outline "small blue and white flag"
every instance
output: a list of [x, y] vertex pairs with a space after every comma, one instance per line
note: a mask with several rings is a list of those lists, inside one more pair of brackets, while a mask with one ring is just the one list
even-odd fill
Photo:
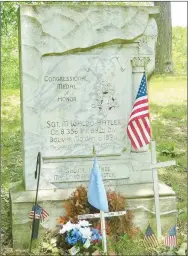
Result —
[[94, 207], [102, 211], [107, 212], [109, 211], [107, 197], [104, 185], [102, 179], [101, 171], [98, 164], [97, 159], [96, 157], [94, 160], [92, 171], [91, 169], [90, 180], [88, 190], [88, 202]]

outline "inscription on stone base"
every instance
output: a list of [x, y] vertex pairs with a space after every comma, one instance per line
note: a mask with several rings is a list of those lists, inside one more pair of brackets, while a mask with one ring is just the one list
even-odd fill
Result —
[[[66, 161], [58, 164], [58, 163], [54, 164], [50, 163], [44, 165], [42, 169], [42, 173], [41, 175], [42, 177], [45, 173], [45, 176], [49, 182], [53, 183], [57, 183], [62, 182], [60, 183], [75, 182], [88, 181], [92, 167], [93, 162], [92, 160], [88, 160], [84, 162], [82, 161], [78, 161], [74, 160], [76, 161]], [[103, 179], [104, 180], [118, 180], [125, 179], [129, 178], [130, 174], [129, 174], [132, 168], [130, 163], [128, 161], [122, 160], [107, 160], [109, 161], [102, 160], [104, 161], [99, 161], [99, 163]]]

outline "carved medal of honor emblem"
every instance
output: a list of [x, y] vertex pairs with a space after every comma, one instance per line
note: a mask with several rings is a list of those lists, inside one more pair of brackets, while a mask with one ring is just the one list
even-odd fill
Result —
[[115, 93], [115, 89], [113, 84], [112, 83], [114, 76], [115, 71], [115, 67], [112, 61], [107, 59], [105, 59], [95, 58], [95, 65], [93, 70], [92, 70], [97, 79], [97, 82], [95, 86], [95, 99], [93, 103], [92, 104], [92, 108], [97, 108], [99, 112], [99, 114], [104, 116], [105, 117], [108, 115], [109, 111], [113, 110], [115, 108], [119, 107]]

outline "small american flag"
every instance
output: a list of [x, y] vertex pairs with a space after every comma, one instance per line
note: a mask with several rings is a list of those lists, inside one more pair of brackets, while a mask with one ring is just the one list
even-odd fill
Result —
[[41, 217], [42, 221], [47, 217], [50, 215], [47, 213], [48, 212], [43, 209], [42, 210]]
[[153, 232], [151, 228], [150, 224], [149, 224], [146, 230], [144, 239], [144, 243], [145, 247], [155, 247], [159, 245], [158, 241]]
[[44, 220], [44, 218], [48, 217], [49, 215], [42, 207], [37, 204], [36, 207], [36, 212], [35, 210], [35, 206], [33, 206], [31, 211], [29, 215], [30, 220], [31, 219], [34, 219], [34, 210], [35, 212], [35, 219], [39, 219]]
[[42, 209], [37, 203], [36, 207], [35, 209], [35, 205], [33, 206], [31, 212], [30, 211], [29, 217], [30, 219], [34, 219], [34, 212], [35, 214], [35, 219], [40, 219], [41, 217]]
[[176, 225], [172, 227], [169, 231], [167, 236], [165, 236], [164, 241], [164, 245], [170, 247], [176, 247]]
[[149, 107], [147, 91], [146, 80], [146, 76], [145, 72], [144, 72], [139, 88], [133, 108], [129, 118], [127, 129], [127, 133], [132, 145], [135, 149], [139, 149], [144, 146], [150, 143], [151, 135], [150, 123], [149, 118]]

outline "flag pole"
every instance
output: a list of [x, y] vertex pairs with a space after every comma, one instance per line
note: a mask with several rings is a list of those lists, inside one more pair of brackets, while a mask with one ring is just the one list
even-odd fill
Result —
[[[158, 179], [158, 176], [157, 169], [152, 169], [153, 179], [154, 196], [155, 206], [156, 223], [157, 227], [157, 236], [159, 240], [161, 237], [162, 232], [161, 231], [160, 213], [160, 209], [159, 196]], [[151, 159], [153, 164], [157, 163], [156, 162], [156, 144], [154, 140], [151, 140]]]
[[106, 255], [107, 253], [107, 247], [106, 232], [105, 223], [104, 212], [102, 211], [100, 211], [101, 226], [102, 236], [103, 240], [102, 238], [103, 244], [103, 251]]
[[[158, 180], [158, 176], [157, 169], [152, 168], [153, 182], [154, 197], [155, 205], [155, 212], [156, 218], [157, 234], [157, 238], [160, 239], [161, 239], [162, 233], [161, 229], [160, 214], [160, 206], [159, 193]], [[152, 139], [152, 129], [151, 131], [151, 159], [153, 164], [155, 164], [157, 162], [156, 155], [156, 144], [155, 140]], [[147, 90], [148, 91], [147, 75], [146, 70], [146, 63], [145, 66], [144, 66], [146, 78]], [[148, 94], [148, 102], [149, 100], [149, 92]], [[150, 128], [151, 130], [151, 126], [150, 124]]]
[[[155, 207], [156, 222], [157, 230], [157, 235], [158, 239], [160, 239], [162, 235], [161, 227], [160, 216], [160, 206], [159, 193], [158, 180], [158, 176], [157, 169], [152, 168], [153, 182], [154, 195]], [[156, 156], [156, 144], [155, 140], [151, 139], [151, 159], [153, 164], [156, 164], [157, 161]], [[146, 62], [144, 67], [146, 77], [147, 91], [148, 89], [147, 76], [146, 69]], [[151, 138], [152, 136], [152, 130], [151, 132]], [[150, 124], [150, 128], [151, 130], [151, 126]], [[149, 93], [147, 94], [149, 95]], [[149, 96], [147, 97], [149, 98]], [[147, 100], [149, 101], [149, 99]]]
[[[144, 69], [144, 70], [146, 78], [146, 84], [148, 99], [148, 105], [150, 101], [149, 98], [149, 91], [148, 84], [147, 75], [146, 68], [146, 64], [145, 62]], [[152, 138], [152, 130], [151, 127], [152, 129], [151, 125], [151, 121], [149, 117], [150, 126], [151, 140]], [[150, 111], [149, 114], [150, 116]]]
[[[105, 219], [104, 215], [104, 211], [101, 211], [100, 209], [100, 218], [101, 224], [102, 238], [103, 250], [104, 254], [107, 254], [107, 245], [106, 234]], [[95, 158], [96, 156], [96, 151], [94, 145], [93, 147], [93, 154]]]
[[[37, 185], [36, 194], [34, 208], [34, 218], [32, 224], [32, 228], [31, 237], [29, 251], [31, 253], [32, 246], [33, 236], [36, 223], [37, 224], [36, 228], [39, 229], [39, 226], [40, 220], [36, 220], [35, 215], [36, 217], [36, 209], [38, 197], [39, 184], [40, 178], [41, 162], [41, 154], [42, 153], [38, 152], [36, 164], [35, 177], [36, 180], [37, 178]], [[37, 177], [37, 173], [38, 175], [38, 180]]]

